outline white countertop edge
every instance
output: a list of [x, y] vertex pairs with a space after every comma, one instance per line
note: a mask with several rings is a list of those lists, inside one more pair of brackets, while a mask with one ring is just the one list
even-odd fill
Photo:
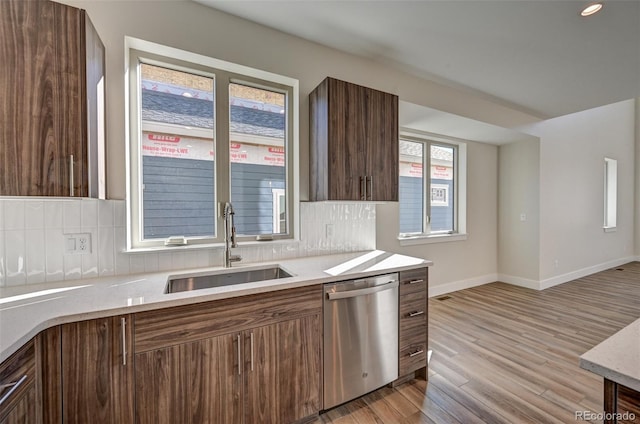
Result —
[[[42, 331], [57, 325], [80, 321], [186, 305], [306, 286], [366, 277], [432, 266], [434, 262], [402, 255], [397, 255], [402, 258], [413, 259], [414, 263], [364, 271], [357, 271], [336, 275], [325, 274], [317, 275], [318, 270], [312, 270], [308, 278], [298, 270], [300, 262], [327, 262], [334, 258], [338, 261], [368, 252], [354, 252], [354, 253], [307, 257], [257, 263], [249, 263], [233, 267], [230, 271], [246, 268], [255, 268], [276, 264], [281, 265], [286, 270], [291, 270], [295, 275], [286, 279], [272, 280], [230, 286], [168, 294], [163, 294], [168, 277], [224, 272], [225, 268], [213, 267], [140, 274], [136, 274], [38, 284], [33, 286], [5, 287], [0, 290], [0, 299], [16, 292], [21, 294], [44, 289], [73, 285], [73, 289], [101, 285], [103, 289], [115, 286], [119, 281], [123, 284], [147, 283], [156, 285], [162, 293], [161, 298], [146, 303], [94, 309], [89, 308], [83, 309], [75, 304], [76, 310], [68, 314], [56, 314], [35, 318], [25, 331], [20, 331], [18, 336], [0, 342], [0, 362], [5, 360], [31, 339]], [[0, 303], [0, 316], [6, 313]], [[42, 307], [46, 310], [49, 305], [45, 302]], [[6, 338], [0, 330], [0, 339]], [[70, 295], [69, 302], [74, 301]], [[296, 262], [298, 266], [290, 266]]]
[[579, 363], [580, 367], [633, 390], [640, 392], [640, 319], [638, 319], [625, 327], [580, 356]]

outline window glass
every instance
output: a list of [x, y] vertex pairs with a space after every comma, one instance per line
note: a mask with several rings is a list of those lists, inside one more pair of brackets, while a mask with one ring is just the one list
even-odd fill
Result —
[[[448, 145], [432, 142], [428, 140], [419, 141], [400, 139], [399, 198], [400, 234], [406, 236], [426, 234], [451, 233], [456, 232], [456, 212], [455, 157], [457, 150], [456, 146]], [[429, 169], [428, 175], [424, 171], [425, 167]]]
[[431, 213], [430, 220], [430, 232], [452, 232], [454, 229], [454, 159], [455, 148], [454, 147], [431, 144], [430, 149], [431, 154], [430, 161], [430, 209]]
[[141, 139], [140, 143], [142, 184], [140, 193], [142, 206], [141, 216], [143, 239], [165, 239], [171, 236], [202, 237], [213, 237], [215, 232], [215, 147], [214, 78], [143, 63], [140, 66], [141, 120]]
[[286, 189], [287, 180], [286, 165], [286, 95], [278, 92], [231, 82], [229, 86], [230, 145], [229, 143], [231, 176], [231, 201], [234, 206], [236, 230], [239, 235], [277, 234], [287, 232]]

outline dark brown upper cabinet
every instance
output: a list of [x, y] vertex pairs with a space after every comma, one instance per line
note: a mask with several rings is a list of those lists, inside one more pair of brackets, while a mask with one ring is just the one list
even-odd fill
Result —
[[328, 77], [310, 94], [310, 201], [336, 200], [357, 201], [398, 201], [398, 159], [399, 151], [398, 96]]
[[84, 10], [49, 1], [2, 0], [0, 4], [0, 49], [2, 56], [0, 63], [0, 96], [2, 103], [0, 110], [0, 195], [15, 196], [64, 196], [97, 197], [104, 192], [103, 167], [98, 165], [102, 155], [98, 150], [104, 146], [104, 88], [105, 48]]

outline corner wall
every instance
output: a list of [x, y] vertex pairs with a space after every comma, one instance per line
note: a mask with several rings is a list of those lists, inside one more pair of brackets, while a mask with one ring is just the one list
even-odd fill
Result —
[[520, 141], [500, 146], [499, 150], [498, 236], [498, 271], [500, 280], [506, 282], [532, 288], [537, 288], [539, 279], [540, 239], [540, 141], [534, 137], [529, 141]]
[[[522, 130], [540, 137], [540, 288], [542, 289], [624, 263], [634, 259], [634, 213], [635, 143], [636, 113], [634, 100], [630, 100], [540, 122]], [[603, 229], [604, 175], [604, 157], [618, 159], [618, 181], [617, 228], [616, 232], [605, 233]]]

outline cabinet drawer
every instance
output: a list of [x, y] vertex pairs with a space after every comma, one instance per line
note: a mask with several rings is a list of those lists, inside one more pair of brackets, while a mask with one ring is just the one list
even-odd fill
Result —
[[315, 285], [304, 287], [270, 292], [190, 305], [139, 313], [135, 315], [135, 352], [137, 353], [194, 341], [275, 323], [304, 316], [322, 314], [322, 285]]
[[403, 376], [427, 366], [427, 346], [426, 341], [420, 343], [413, 343], [405, 347], [400, 347], [399, 368], [399, 375]]
[[412, 293], [422, 292], [427, 293], [428, 276], [427, 275], [427, 268], [420, 268], [420, 269], [405, 271], [400, 272], [400, 288], [399, 292], [400, 296], [403, 296]]
[[33, 339], [0, 365], [0, 421], [2, 421], [7, 415], [23, 398], [29, 391], [35, 381], [35, 349]]

